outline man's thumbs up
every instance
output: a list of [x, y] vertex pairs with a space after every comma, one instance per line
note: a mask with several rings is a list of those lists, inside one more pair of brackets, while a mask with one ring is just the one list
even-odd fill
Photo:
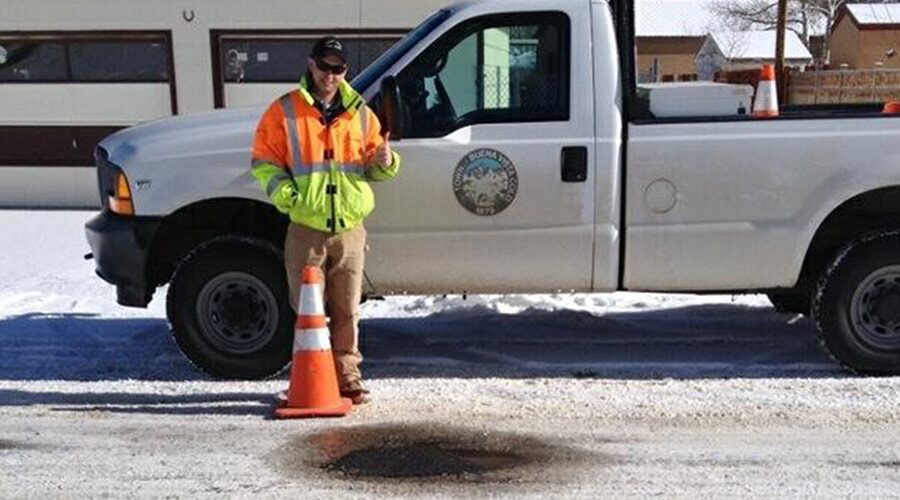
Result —
[[390, 133], [388, 130], [384, 135], [382, 144], [377, 147], [375, 154], [375, 162], [382, 166], [390, 166], [393, 161], [389, 140], [390, 140]]

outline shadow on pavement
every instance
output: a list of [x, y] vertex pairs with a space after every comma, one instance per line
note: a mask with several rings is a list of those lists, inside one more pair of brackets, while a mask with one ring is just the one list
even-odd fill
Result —
[[[812, 324], [805, 318], [779, 314], [772, 309], [731, 304], [718, 304], [595, 315], [586, 312], [529, 310], [515, 314], [501, 314], [481, 306], [416, 318], [371, 319], [362, 321], [361, 345], [366, 360], [363, 366], [367, 378], [424, 377], [459, 378], [484, 377], [518, 378], [547, 377], [655, 379], [660, 378], [725, 378], [832, 377], [845, 375], [820, 347]], [[164, 319], [106, 319], [98, 316], [70, 314], [59, 315], [31, 314], [0, 320], [0, 380], [49, 380], [94, 381], [108, 380], [201, 381], [210, 379], [184, 359], [171, 337]]]
[[369, 377], [555, 377], [648, 379], [663, 378], [735, 378], [832, 377], [846, 375], [820, 346], [812, 322], [802, 316], [779, 314], [772, 309], [732, 304], [714, 304], [632, 312], [618, 312], [596, 315], [585, 312], [528, 310], [511, 316], [487, 311], [462, 310], [415, 319], [377, 319], [364, 322], [362, 341]]
[[132, 379], [165, 381], [184, 380], [208, 380], [206, 376], [194, 368], [181, 354], [170, 334], [167, 322], [160, 319], [109, 319], [94, 315], [33, 313], [0, 320], [0, 380], [56, 380], [87, 381]]
[[237, 392], [169, 395], [146, 393], [108, 392], [81, 392], [75, 393], [0, 389], [0, 406], [22, 406], [41, 405], [52, 406], [55, 411], [128, 413], [181, 415], [250, 415], [271, 416], [276, 399], [274, 393], [243, 393]]

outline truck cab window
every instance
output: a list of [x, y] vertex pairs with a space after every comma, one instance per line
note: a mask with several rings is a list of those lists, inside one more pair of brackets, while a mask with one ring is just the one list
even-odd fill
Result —
[[406, 137], [441, 137], [463, 126], [476, 124], [539, 121], [564, 121], [568, 119], [569, 64], [568, 53], [569, 21], [563, 13], [554, 12], [491, 16], [473, 19], [455, 28], [439, 39], [398, 75], [405, 123], [409, 124]]

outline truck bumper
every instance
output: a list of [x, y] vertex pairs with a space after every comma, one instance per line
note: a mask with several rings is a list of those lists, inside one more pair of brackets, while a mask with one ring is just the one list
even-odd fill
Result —
[[117, 287], [117, 302], [123, 306], [146, 307], [152, 298], [156, 285], [147, 282], [147, 267], [150, 244], [161, 223], [161, 218], [153, 217], [123, 217], [105, 210], [85, 224], [86, 236], [96, 264], [96, 272], [101, 278]]

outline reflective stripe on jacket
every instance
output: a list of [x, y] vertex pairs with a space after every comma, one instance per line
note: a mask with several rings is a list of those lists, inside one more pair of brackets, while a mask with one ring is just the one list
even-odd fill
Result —
[[392, 179], [399, 171], [400, 157], [395, 152], [390, 166], [377, 165], [373, 160], [376, 148], [382, 144], [379, 119], [347, 82], [339, 84], [339, 95], [344, 111], [328, 123], [316, 107], [304, 76], [299, 88], [284, 95], [272, 103], [259, 121], [253, 144], [251, 173], [278, 209], [288, 215], [292, 221], [321, 231], [342, 232], [358, 227], [374, 208], [374, 195], [368, 182]]

